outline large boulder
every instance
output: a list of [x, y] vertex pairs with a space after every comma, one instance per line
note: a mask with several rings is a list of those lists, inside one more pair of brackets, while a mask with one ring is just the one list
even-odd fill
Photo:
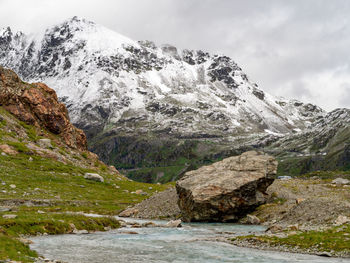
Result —
[[185, 222], [194, 221], [206, 221], [219, 222], [236, 221], [250, 212], [260, 205], [266, 202], [267, 195], [265, 192], [267, 188], [274, 180], [277, 170], [277, 161], [271, 156], [259, 152], [251, 151], [238, 156], [227, 158], [211, 165], [202, 167], [197, 170], [187, 172], [184, 177], [176, 183], [176, 188], [179, 199], [178, 204], [182, 214], [182, 218]]

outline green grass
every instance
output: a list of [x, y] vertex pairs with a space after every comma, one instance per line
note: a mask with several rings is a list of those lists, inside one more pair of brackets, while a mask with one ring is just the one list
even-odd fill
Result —
[[305, 178], [310, 178], [316, 176], [320, 178], [321, 179], [333, 179], [339, 177], [347, 178], [350, 179], [350, 171], [339, 171], [335, 170], [337, 171], [316, 171], [305, 174], [300, 177]]
[[7, 144], [15, 148], [15, 150], [16, 150], [21, 153], [27, 153], [31, 151], [27, 148], [29, 147], [26, 147], [25, 143], [19, 142], [13, 142], [9, 141], [11, 142], [7, 142]]
[[0, 260], [13, 260], [23, 262], [33, 262], [33, 258], [37, 257], [38, 256], [36, 252], [31, 250], [30, 249], [28, 245], [24, 244], [18, 240], [14, 238], [4, 235], [0, 233]]
[[350, 224], [334, 227], [324, 231], [311, 231], [294, 234], [291, 234], [286, 237], [266, 236], [245, 236], [237, 237], [232, 240], [239, 239], [245, 239], [265, 243], [267, 243], [272, 246], [276, 246], [283, 245], [289, 247], [296, 247], [301, 249], [306, 250], [310, 249], [318, 251], [328, 251], [345, 252], [350, 253]]
[[[35, 151], [30, 151], [26, 145], [30, 142], [34, 143], [42, 137], [37, 134], [38, 130], [36, 128], [19, 121], [0, 107], [0, 142], [11, 146], [20, 153], [14, 156], [6, 155], [0, 155], [0, 206], [10, 203], [13, 207], [11, 212], [0, 212], [0, 261], [8, 259], [24, 262], [32, 262], [37, 255], [18, 239], [24, 235], [51, 234], [59, 234], [68, 233], [73, 230], [72, 223], [78, 229], [84, 229], [90, 231], [103, 231], [108, 228], [118, 228], [120, 223], [109, 215], [116, 215], [128, 206], [137, 203], [150, 196], [156, 191], [164, 190], [170, 185], [159, 185], [140, 183], [129, 180], [117, 173], [111, 173], [106, 165], [94, 159], [89, 159], [88, 153], [66, 148], [65, 150], [61, 138], [41, 129], [40, 134], [46, 134], [51, 140], [52, 150], [59, 151], [66, 157], [71, 157], [71, 161], [65, 163], [49, 158], [38, 156]], [[97, 173], [104, 177], [104, 182], [97, 182], [84, 179], [84, 174], [88, 172]], [[104, 215], [104, 217], [87, 217], [83, 215], [70, 212], [84, 212]], [[4, 219], [3, 214], [14, 214], [18, 216], [14, 219]], [[133, 192], [140, 189], [148, 195], [138, 195]], [[15, 189], [9, 185], [16, 185]]]
[[78, 214], [54, 213], [48, 213], [40, 214], [36, 211], [23, 211], [21, 210], [13, 214], [18, 214], [18, 217], [14, 219], [8, 219], [0, 218], [0, 224], [3, 234], [14, 237], [18, 237], [22, 235], [36, 235], [45, 233], [51, 235], [69, 233], [73, 231], [73, 225], [79, 230], [84, 229], [90, 231], [105, 231], [105, 227], [116, 228], [120, 226], [119, 222], [113, 217], [89, 217]]

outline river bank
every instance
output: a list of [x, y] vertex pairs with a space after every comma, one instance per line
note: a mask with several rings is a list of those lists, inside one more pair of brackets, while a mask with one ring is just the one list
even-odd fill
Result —
[[[154, 221], [159, 227], [126, 227], [106, 232], [98, 232], [87, 235], [68, 235], [42, 236], [33, 238], [34, 243], [30, 247], [48, 258], [53, 258], [70, 263], [131, 262], [150, 262], [154, 263], [173, 262], [209, 262], [213, 263], [230, 262], [254, 263], [258, 262], [281, 263], [303, 262], [322, 263], [343, 263], [348, 259], [334, 258], [327, 258], [302, 254], [295, 254], [266, 251], [239, 247], [223, 242], [223, 238], [252, 234], [264, 233], [266, 228], [262, 226], [214, 223], [206, 223], [184, 224], [182, 228], [174, 228], [164, 227], [165, 221]], [[148, 220], [137, 220], [137, 224], [144, 224]], [[126, 219], [130, 222], [134, 219]]]
[[[282, 180], [277, 180], [268, 188], [267, 192], [270, 196], [267, 203], [258, 207], [252, 214], [262, 226], [266, 226], [269, 230], [258, 235], [250, 235], [237, 237], [228, 237], [225, 242], [239, 246], [259, 249], [312, 254], [317, 255], [322, 254], [326, 256], [350, 257], [350, 227], [348, 219], [350, 215], [350, 191], [348, 185], [336, 184], [331, 183], [334, 178], [311, 177], [313, 178]], [[181, 216], [177, 206], [177, 196], [174, 189], [169, 189], [161, 195], [156, 194], [133, 207], [126, 210], [127, 215], [135, 218], [170, 219], [178, 218]], [[247, 222], [247, 218], [243, 218], [240, 222]]]

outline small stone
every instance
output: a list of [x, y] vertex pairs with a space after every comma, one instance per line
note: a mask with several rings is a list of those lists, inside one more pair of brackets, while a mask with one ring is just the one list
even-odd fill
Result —
[[75, 229], [75, 231], [74, 229], [72, 233], [75, 234], [88, 234], [90, 233], [86, 230], [79, 230]]
[[15, 184], [11, 184], [10, 187], [10, 188], [15, 189], [16, 187], [16, 185]]
[[17, 215], [13, 214], [6, 214], [2, 216], [3, 218], [8, 219], [13, 219], [17, 218]]
[[335, 225], [342, 225], [350, 222], [350, 218], [346, 216], [342, 215], [339, 215], [335, 221]]
[[131, 231], [124, 231], [126, 232], [122, 232], [122, 234], [139, 234], [137, 232]]
[[98, 174], [96, 173], [85, 173], [84, 177], [85, 179], [94, 181], [99, 182], [104, 182], [104, 178]]
[[135, 193], [136, 194], [140, 195], [140, 193], [141, 195], [143, 191], [140, 189], [138, 190], [136, 190]]
[[303, 198], [298, 198], [295, 200], [297, 205], [301, 204], [304, 200], [305, 202], [305, 199]]
[[151, 190], [154, 188], [150, 187], [147, 189]]
[[173, 228], [182, 227], [182, 222], [179, 218], [179, 220], [172, 220], [168, 222], [168, 223], [164, 226]]
[[317, 254], [318, 256], [327, 257], [332, 257], [332, 255], [328, 252], [321, 252]]
[[32, 241], [28, 239], [23, 238], [19, 238], [19, 241], [25, 244], [30, 245], [28, 244], [33, 244], [33, 241]]
[[51, 140], [46, 138], [42, 139], [39, 139], [38, 142], [39, 146], [43, 148], [48, 148], [52, 147]]
[[286, 228], [293, 231], [298, 231], [299, 229], [299, 225], [297, 224], [293, 225], [290, 225]]
[[121, 217], [128, 217], [135, 216], [139, 211], [138, 209], [134, 208], [129, 208], [123, 211], [118, 215]]
[[259, 225], [261, 222], [259, 218], [257, 216], [248, 214], [246, 218], [246, 224]]
[[343, 185], [350, 184], [350, 180], [343, 178], [337, 178], [333, 180], [332, 183], [333, 184], [339, 185]]
[[274, 233], [282, 231], [284, 229], [279, 225], [272, 225], [268, 227], [265, 232], [269, 232]]
[[1, 154], [2, 156], [6, 156], [8, 155], [4, 152], [2, 152]]
[[38, 210], [37, 213], [41, 214], [45, 214], [45, 212], [41, 210]]
[[0, 150], [4, 153], [10, 155], [15, 155], [19, 153], [10, 146], [6, 144], [2, 144], [4, 145], [0, 145]]
[[33, 161], [33, 158], [31, 157], [29, 157], [28, 161], [31, 162]]
[[7, 207], [0, 207], [0, 212], [6, 212], [11, 211], [11, 208]]
[[142, 227], [153, 227], [157, 226], [155, 223], [151, 222], [146, 222], [142, 224]]

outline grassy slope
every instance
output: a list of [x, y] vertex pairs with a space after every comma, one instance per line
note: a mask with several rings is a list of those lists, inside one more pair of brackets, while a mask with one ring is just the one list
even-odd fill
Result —
[[[330, 184], [333, 179], [340, 177], [350, 179], [350, 172], [324, 171], [319, 171], [306, 174], [302, 177], [306, 179], [282, 180], [276, 180], [272, 186], [268, 189], [271, 199], [268, 203], [260, 206], [256, 210], [253, 214], [259, 218], [262, 222], [271, 225], [281, 225], [281, 231], [277, 231], [276, 235], [271, 234], [260, 236], [253, 235], [237, 237], [233, 239], [235, 245], [248, 244], [254, 247], [282, 248], [288, 248], [285, 250], [296, 250], [300, 252], [312, 253], [316, 254], [325, 251], [330, 252], [335, 255], [350, 257], [350, 223], [338, 226], [334, 225], [335, 219], [340, 215], [350, 217], [350, 211], [347, 204], [350, 196], [349, 186], [338, 186]], [[300, 204], [294, 202], [299, 198]], [[321, 179], [309, 179], [316, 177]], [[296, 225], [297, 229], [292, 228]]]
[[285, 237], [271, 236], [244, 236], [236, 237], [231, 241], [245, 240], [252, 244], [263, 244], [267, 245], [272, 248], [282, 246], [286, 248], [296, 248], [300, 252], [316, 253], [329, 252], [336, 255], [347, 255], [348, 258], [350, 254], [350, 225], [343, 226], [332, 227], [324, 231], [310, 231], [295, 233], [290, 234]]
[[[113, 173], [109, 168], [100, 162], [88, 159], [88, 153], [73, 151], [59, 145], [59, 141], [55, 142], [53, 135], [36, 129], [19, 121], [5, 111], [0, 106], [0, 144], [6, 144], [18, 151], [18, 155], [0, 155], [0, 205], [12, 210], [0, 212], [0, 260], [11, 259], [30, 263], [37, 254], [17, 239], [23, 235], [35, 235], [40, 233], [55, 234], [72, 232], [72, 222], [77, 229], [96, 230], [104, 231], [106, 227], [116, 228], [120, 225], [116, 220], [107, 216], [117, 214], [126, 207], [139, 202], [156, 191], [164, 190], [167, 186], [146, 184], [130, 181], [117, 173]], [[70, 160], [76, 160], [76, 162], [70, 161], [64, 163], [37, 154], [33, 151], [28, 149], [27, 143], [36, 143], [39, 138], [49, 137], [53, 140], [51, 150], [64, 154]], [[102, 183], [87, 180], [82, 177], [87, 172], [99, 173], [106, 180]], [[103, 214], [107, 217], [99, 218], [86, 217], [82, 215], [65, 213], [69, 211], [79, 211]], [[3, 214], [11, 214], [18, 215], [15, 219], [4, 219]], [[141, 188], [148, 195], [138, 195], [132, 192]]]

